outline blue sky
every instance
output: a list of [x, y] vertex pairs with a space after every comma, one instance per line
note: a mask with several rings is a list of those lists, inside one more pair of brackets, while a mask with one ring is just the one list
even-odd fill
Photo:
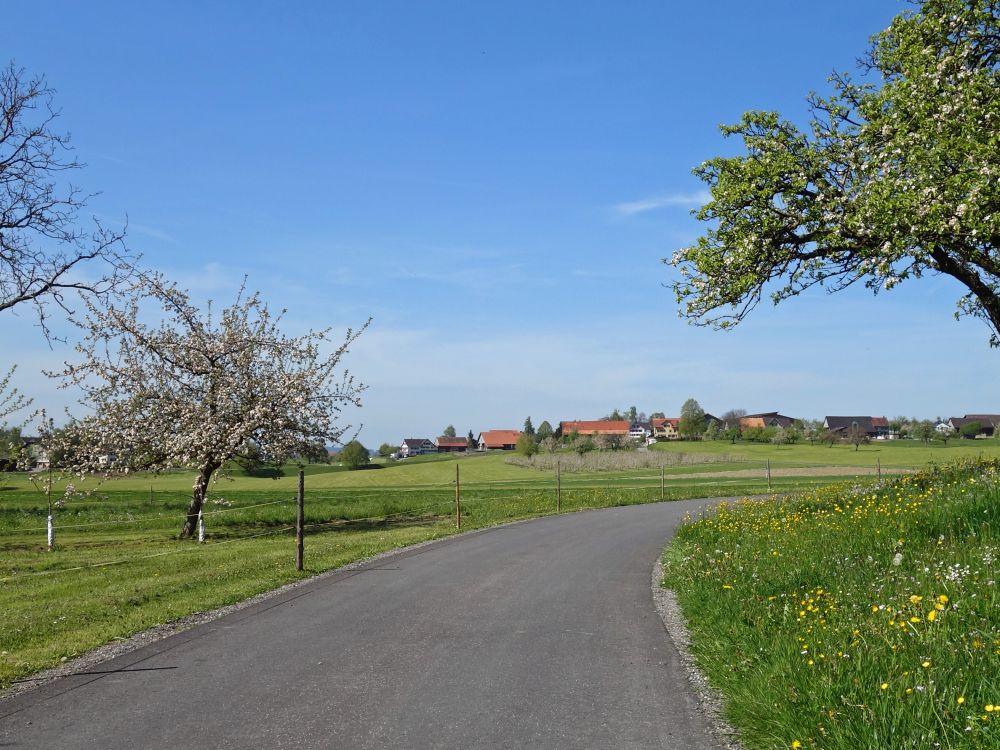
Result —
[[[635, 3], [443, 2], [9, 3], [1, 36], [5, 55], [48, 79], [85, 169], [75, 181], [99, 194], [88, 209], [107, 223], [129, 220], [129, 245], [200, 298], [228, 302], [244, 273], [275, 308], [287, 307], [289, 332], [374, 322], [346, 359], [350, 370], [369, 386], [362, 410], [346, 414], [368, 446], [437, 434], [449, 423], [461, 431], [519, 427], [524, 420], [597, 418], [617, 406], [675, 413], [689, 396], [715, 414], [735, 407], [809, 417], [846, 413], [935, 416], [999, 410], [994, 387], [1000, 367], [983, 325], [951, 318], [959, 289], [945, 280], [921, 280], [874, 299], [863, 290], [809, 295], [774, 308], [764, 305], [737, 330], [720, 334], [679, 321], [662, 259], [698, 235], [690, 211], [704, 196], [690, 169], [706, 158], [735, 150], [717, 131], [749, 108], [773, 109], [800, 120], [809, 90], [824, 91], [831, 70], [852, 70], [869, 37], [907, 6], [896, 0], [844, 0], [823, 3], [775, 2]], [[37, 374], [73, 353], [60, 346], [50, 351], [27, 314], [0, 318], [0, 365], [17, 361], [20, 388], [52, 411], [70, 400]]]

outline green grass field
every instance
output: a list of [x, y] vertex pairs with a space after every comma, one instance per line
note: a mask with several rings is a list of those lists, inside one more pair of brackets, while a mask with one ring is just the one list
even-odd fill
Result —
[[833, 445], [801, 443], [781, 446], [766, 444], [720, 441], [706, 441], [691, 443], [675, 441], [655, 444], [654, 450], [685, 451], [710, 454], [722, 453], [754, 461], [770, 460], [773, 466], [816, 466], [820, 465], [871, 466], [878, 461], [884, 467], [920, 467], [930, 463], [946, 463], [973, 458], [1000, 456], [1000, 439], [968, 440], [952, 439], [945, 445], [937, 441], [929, 443], [911, 440], [876, 441], [857, 447], [837, 444]]
[[[456, 466], [460, 472], [464, 529], [555, 512], [556, 490], [554, 474], [506, 464], [507, 453], [419, 458], [354, 472], [327, 465], [305, 466], [307, 532], [305, 573], [294, 571], [293, 506], [297, 469], [263, 470], [252, 476], [238, 469], [212, 486], [206, 506], [206, 544], [177, 541], [193, 482], [193, 472], [133, 476], [107, 481], [74, 481], [76, 491], [55, 511], [56, 549], [46, 551], [46, 496], [26, 475], [0, 475], [0, 609], [4, 614], [0, 635], [0, 686], [109, 641], [185, 615], [231, 603], [289, 582], [397, 547], [454, 533], [454, 483]], [[764, 460], [791, 454], [802, 466], [813, 453], [851, 474], [852, 451], [798, 445], [791, 453], [769, 445], [742, 447], [750, 462], [669, 467], [664, 471], [663, 499], [739, 496], [768, 492]], [[562, 511], [660, 500], [661, 480], [658, 468], [620, 473], [605, 471], [561, 475]], [[775, 493], [797, 492], [844, 479], [836, 476], [782, 476], [776, 468], [771, 487]], [[892, 446], [897, 466], [911, 466], [908, 456], [940, 460], [943, 452]], [[728, 443], [666, 444], [662, 449], [736, 454]], [[54, 482], [54, 499], [63, 496], [67, 482]], [[861, 468], [871, 469], [863, 447]]]
[[834, 750], [886, 747], [1000, 748], [1000, 599], [996, 579], [1000, 568], [1000, 460], [986, 463], [970, 463], [888, 479], [883, 486], [825, 488], [801, 497], [731, 504], [682, 528], [665, 554], [666, 584], [675, 590], [689, 622], [697, 661], [726, 698], [727, 713], [749, 748], [813, 747]]

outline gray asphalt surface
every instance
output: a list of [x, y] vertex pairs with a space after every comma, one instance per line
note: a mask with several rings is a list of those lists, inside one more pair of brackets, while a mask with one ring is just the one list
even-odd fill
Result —
[[673, 646], [653, 605], [649, 573], [660, 550], [687, 512], [707, 503], [686, 502], [616, 508], [547, 518], [457, 537], [320, 579], [250, 607], [0, 703], [0, 747], [33, 748], [494, 748], [706, 748], [713, 746]]

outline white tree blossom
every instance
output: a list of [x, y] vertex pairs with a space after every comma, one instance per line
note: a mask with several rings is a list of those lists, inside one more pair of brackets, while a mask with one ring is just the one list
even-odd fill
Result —
[[[110, 473], [190, 467], [198, 472], [181, 537], [191, 536], [210, 481], [223, 466], [252, 446], [255, 456], [270, 462], [283, 462], [306, 441], [338, 442], [348, 428], [337, 424], [342, 406], [359, 405], [363, 386], [338, 367], [349, 346], [368, 326], [348, 331], [330, 354], [323, 351], [330, 339], [329, 329], [289, 338], [280, 331], [281, 314], [274, 316], [257, 293], [247, 295], [243, 286], [235, 302], [217, 317], [197, 310], [184, 290], [156, 275], [142, 274], [136, 287], [141, 296], [102, 307], [88, 303], [78, 362], [68, 362], [59, 374], [63, 387], [79, 386], [92, 413], [61, 431], [50, 431], [51, 448], [61, 454], [65, 468], [75, 473]], [[166, 317], [154, 326], [142, 322], [141, 308], [150, 301], [157, 303]]]

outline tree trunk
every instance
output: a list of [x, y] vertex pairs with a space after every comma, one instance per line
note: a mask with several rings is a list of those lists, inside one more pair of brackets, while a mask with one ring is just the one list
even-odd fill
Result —
[[219, 468], [220, 464], [210, 460], [201, 467], [193, 490], [192, 499], [187, 511], [186, 518], [180, 534], [180, 539], [188, 539], [196, 533], [198, 516], [203, 506], [207, 493], [208, 483], [215, 470]]

